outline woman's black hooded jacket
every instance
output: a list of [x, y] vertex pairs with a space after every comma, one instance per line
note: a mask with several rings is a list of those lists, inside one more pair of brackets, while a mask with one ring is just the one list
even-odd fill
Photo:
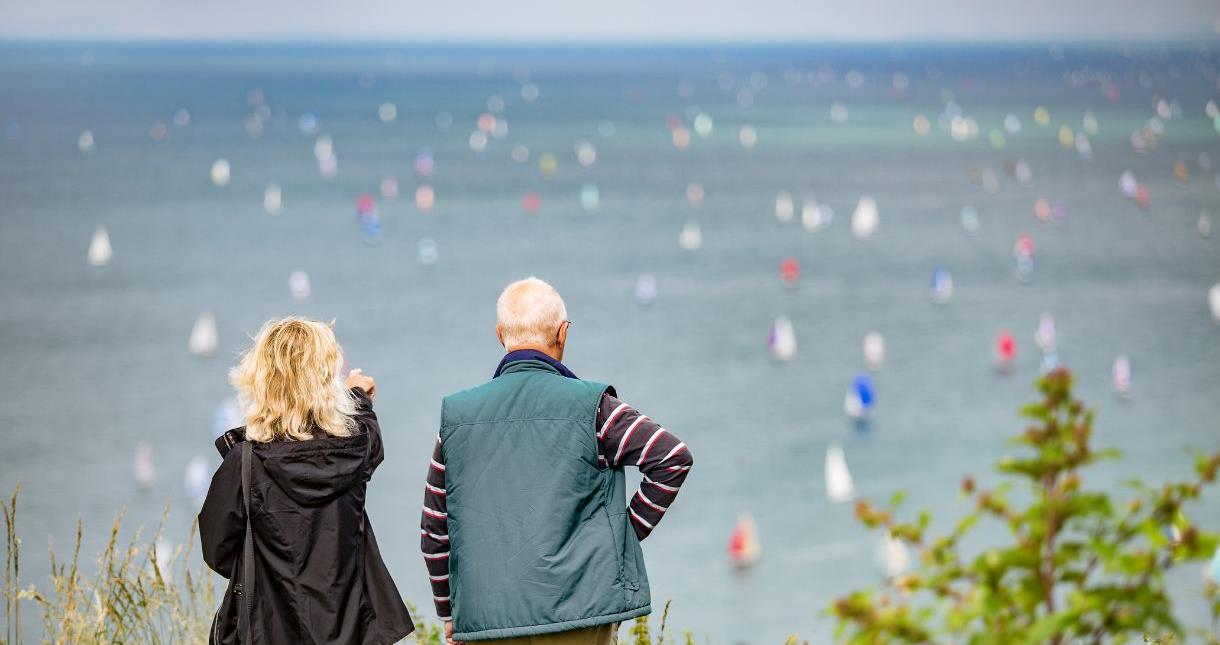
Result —
[[[369, 399], [359, 387], [351, 391], [357, 402], [354, 433], [347, 437], [330, 437], [316, 431], [314, 440], [252, 443], [250, 502], [254, 540], [254, 588], [251, 615], [251, 641], [269, 644], [380, 644], [397, 642], [413, 631], [413, 623], [380, 554], [365, 508], [366, 485], [384, 455], [379, 425]], [[241, 581], [246, 521], [241, 472], [242, 451], [239, 444], [228, 451], [214, 477], [198, 519], [204, 560], [212, 569], [231, 580], [212, 625], [211, 643], [241, 643], [238, 627], [239, 597], [234, 592], [234, 584]], [[244, 429], [229, 435], [244, 436]]]

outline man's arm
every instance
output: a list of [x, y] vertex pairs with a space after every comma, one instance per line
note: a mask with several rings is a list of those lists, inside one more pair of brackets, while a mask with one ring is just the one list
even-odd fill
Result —
[[447, 527], [447, 519], [445, 493], [445, 469], [441, 441], [438, 435], [427, 477], [421, 521], [421, 545], [433, 593], [436, 611], [439, 618], [447, 622], [451, 620], [451, 611], [449, 581], [449, 560], [450, 548]]
[[648, 536], [673, 502], [693, 463], [693, 458], [685, 443], [646, 416], [607, 393], [603, 395], [597, 415], [598, 430], [599, 462], [604, 467], [636, 466], [644, 476], [640, 488], [630, 500], [628, 511], [638, 539], [642, 540]]

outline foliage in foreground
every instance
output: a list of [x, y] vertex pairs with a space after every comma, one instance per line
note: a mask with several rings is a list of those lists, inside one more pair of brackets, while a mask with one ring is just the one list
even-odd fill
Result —
[[[44, 642], [61, 643], [165, 643], [206, 642], [216, 598], [212, 575], [200, 566], [190, 564], [191, 541], [168, 553], [160, 538], [164, 521], [147, 545], [141, 547], [139, 530], [125, 543], [120, 541], [122, 514], [114, 521], [106, 544], [96, 561], [97, 571], [92, 577], [81, 571], [80, 560], [83, 532], [79, 519], [71, 557], [66, 563], [59, 559], [53, 545], [50, 549], [51, 587], [45, 592], [32, 585], [22, 588], [20, 580], [20, 541], [16, 528], [17, 491], [2, 505], [6, 538], [4, 594], [5, 608], [5, 630], [3, 643], [18, 643], [22, 640], [21, 605], [23, 600], [32, 600], [41, 611]], [[196, 533], [192, 524], [191, 537]]]
[[[1220, 454], [1196, 457], [1195, 474], [1189, 481], [1153, 487], [1130, 481], [1131, 500], [1121, 503], [1107, 491], [1084, 488], [1081, 469], [1100, 460], [1118, 458], [1116, 451], [1098, 451], [1092, 447], [1093, 413], [1072, 397], [1072, 375], [1060, 368], [1038, 380], [1042, 400], [1025, 406], [1020, 412], [1033, 423], [1013, 442], [1027, 449], [1021, 457], [1005, 457], [996, 465], [1006, 482], [991, 490], [982, 490], [969, 476], [962, 481], [962, 491], [973, 506], [946, 536], [929, 535], [930, 516], [925, 512], [909, 523], [895, 519], [902, 495], [896, 495], [886, 510], [858, 501], [855, 515], [869, 528], [879, 528], [919, 554], [916, 570], [889, 578], [880, 591], [863, 590], [838, 598], [828, 610], [837, 619], [837, 637], [852, 643], [1035, 643], [1168, 642], [1185, 635], [1165, 591], [1164, 572], [1175, 565], [1210, 558], [1217, 547], [1217, 534], [1204, 531], [1185, 516], [1184, 506], [1216, 479]], [[983, 517], [997, 521], [1009, 531], [1007, 543], [968, 557], [960, 542]], [[1220, 607], [1215, 581], [1204, 582], [1212, 620], [1208, 641], [1217, 644], [1216, 625]], [[1015, 482], [1024, 482], [1031, 494], [1012, 501]]]
[[[122, 514], [113, 523], [108, 542], [97, 559], [97, 570], [91, 576], [81, 570], [79, 559], [83, 534], [79, 520], [71, 560], [60, 563], [52, 546], [50, 588], [45, 592], [32, 585], [23, 587], [20, 580], [20, 540], [16, 528], [17, 490], [9, 501], [0, 501], [5, 531], [5, 568], [3, 589], [5, 628], [0, 637], [0, 645], [21, 643], [23, 634], [21, 612], [23, 601], [36, 603], [42, 616], [43, 642], [85, 644], [142, 643], [206, 643], [218, 600], [214, 575], [194, 554], [193, 539], [197, 528], [192, 524], [187, 543], [167, 554], [160, 540], [161, 527], [147, 544], [142, 546], [138, 530], [128, 543], [121, 543]], [[443, 629], [440, 625], [416, 620], [416, 631], [406, 641], [429, 645], [444, 645]], [[420, 615], [412, 606], [411, 615]]]

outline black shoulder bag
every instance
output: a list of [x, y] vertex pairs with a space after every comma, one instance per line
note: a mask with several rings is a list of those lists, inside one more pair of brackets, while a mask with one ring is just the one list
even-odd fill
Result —
[[241, 577], [237, 590], [240, 602], [238, 619], [241, 642], [248, 645], [252, 642], [252, 632], [251, 623], [254, 588], [254, 536], [252, 528], [252, 510], [250, 501], [252, 449], [249, 441], [241, 441], [242, 457], [241, 471], [242, 475], [242, 487], [246, 521], [246, 528]]

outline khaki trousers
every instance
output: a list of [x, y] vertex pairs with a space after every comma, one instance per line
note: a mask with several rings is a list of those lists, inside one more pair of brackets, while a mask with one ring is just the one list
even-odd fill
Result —
[[580, 629], [548, 634], [478, 641], [478, 645], [486, 644], [491, 645], [614, 645], [617, 641], [617, 633], [618, 623], [613, 623], [590, 628]]

